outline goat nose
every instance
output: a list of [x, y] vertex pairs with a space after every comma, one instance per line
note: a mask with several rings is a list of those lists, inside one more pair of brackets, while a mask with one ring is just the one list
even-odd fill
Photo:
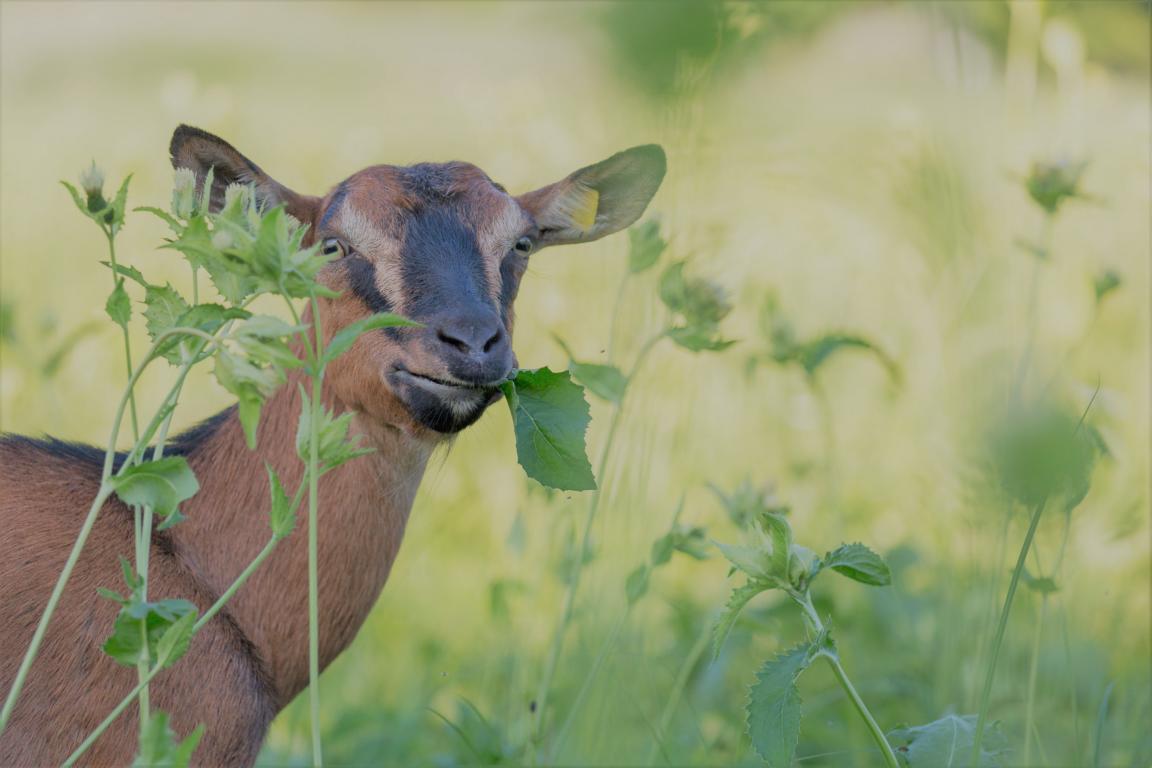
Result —
[[438, 341], [450, 351], [453, 358], [462, 358], [460, 362], [486, 363], [495, 358], [503, 357], [507, 351], [507, 337], [500, 319], [493, 312], [480, 315], [459, 315], [446, 318], [435, 324], [435, 335]]

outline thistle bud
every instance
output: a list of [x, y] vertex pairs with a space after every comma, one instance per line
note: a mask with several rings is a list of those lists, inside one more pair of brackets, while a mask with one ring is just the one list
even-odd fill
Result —
[[1054, 214], [1065, 199], [1084, 196], [1078, 188], [1081, 177], [1087, 165], [1087, 161], [1073, 161], [1066, 159], [1038, 162], [1034, 163], [1026, 182], [1027, 189], [1033, 200], [1049, 214]]
[[234, 246], [234, 240], [228, 232], [221, 230], [217, 230], [212, 236], [211, 240], [213, 247], [219, 250], [224, 250]]
[[196, 212], [196, 178], [194, 172], [187, 168], [178, 168], [175, 173], [172, 197], [172, 213], [177, 217], [183, 219], [190, 219]]
[[87, 197], [87, 207], [90, 212], [95, 213], [100, 211], [107, 207], [108, 203], [103, 196], [104, 175], [102, 170], [96, 166], [93, 160], [90, 167], [81, 172], [79, 180], [81, 186]]
[[225, 190], [224, 205], [224, 209], [230, 211], [235, 208], [241, 210], [247, 206], [249, 194], [249, 186], [237, 183], [233, 183], [228, 185]]

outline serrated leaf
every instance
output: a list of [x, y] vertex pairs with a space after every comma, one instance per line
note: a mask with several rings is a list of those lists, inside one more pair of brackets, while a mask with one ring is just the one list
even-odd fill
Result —
[[[157, 649], [165, 634], [182, 618], [197, 611], [195, 606], [187, 600], [174, 599], [143, 603], [135, 594], [132, 599], [125, 603], [115, 620], [112, 633], [103, 646], [104, 652], [119, 664], [135, 668], [144, 651], [143, 636], [146, 632], [149, 649]], [[180, 650], [176, 644], [180, 636], [172, 636], [173, 650]], [[154, 652], [148, 655], [154, 660], [159, 656]]]
[[815, 572], [828, 567], [853, 580], [872, 586], [888, 586], [891, 582], [891, 575], [888, 566], [880, 556], [862, 544], [854, 543], [841, 546], [825, 555]]
[[120, 327], [126, 327], [131, 317], [131, 303], [130, 298], [123, 286], [124, 281], [120, 279], [116, 283], [115, 287], [106, 302], [105, 309], [109, 317]]
[[[327, 472], [355, 458], [373, 452], [373, 449], [360, 448], [359, 435], [349, 439], [348, 433], [354, 413], [348, 410], [338, 416], [331, 411], [321, 406], [316, 426], [318, 442], [317, 449], [319, 469], [321, 473]], [[313, 416], [310, 398], [301, 385], [300, 390], [302, 404], [299, 418], [296, 442], [298, 455], [306, 463], [310, 460], [311, 450], [311, 432], [313, 428]]]
[[557, 373], [545, 367], [533, 370], [521, 370], [514, 381], [506, 382], [502, 387], [514, 422], [518, 461], [529, 476], [548, 487], [576, 491], [596, 489], [596, 482], [586, 453], [585, 435], [590, 419], [589, 406], [583, 395], [584, 389], [573, 382], [568, 371]]
[[198, 617], [198, 613], [194, 610], [184, 614], [166, 629], [156, 645], [154, 659], [165, 668], [171, 667], [184, 656], [188, 649], [195, 631], [194, 626]]
[[112, 270], [116, 275], [126, 277], [132, 280], [143, 287], [147, 288], [149, 284], [140, 271], [133, 267], [122, 264], [117, 264], [113, 265], [110, 261], [102, 261], [101, 264]]
[[183, 740], [178, 740], [168, 723], [168, 715], [160, 710], [150, 714], [145, 728], [140, 733], [138, 754], [132, 765], [133, 768], [188, 768], [194, 752], [203, 736], [204, 728], [202, 724], [198, 726]]
[[[887, 738], [902, 764], [910, 768], [969, 768], [971, 760], [977, 719], [975, 715], [948, 715], [926, 725], [895, 729], [887, 734]], [[978, 768], [999, 768], [1000, 758], [1006, 751], [1007, 742], [996, 721], [985, 733]]]
[[772, 589], [772, 585], [765, 582], [750, 579], [747, 583], [733, 590], [713, 630], [713, 660], [718, 658], [723, 645], [743, 609], [752, 598], [765, 591]]
[[150, 506], [158, 516], [167, 518], [176, 514], [180, 503], [192, 497], [199, 489], [198, 480], [183, 456], [170, 456], [129, 467], [107, 480], [122, 501], [129, 505]]
[[615, 366], [604, 364], [584, 363], [573, 360], [569, 361], [569, 370], [575, 379], [594, 395], [606, 401], [619, 404], [622, 400], [628, 383], [626, 376]]
[[628, 269], [630, 273], [637, 274], [645, 271], [655, 265], [666, 248], [667, 244], [660, 234], [660, 222], [654, 218], [641, 224], [635, 225], [628, 230], [629, 244]]
[[[151, 285], [146, 287], [144, 315], [149, 336], [154, 343], [164, 333], [178, 326], [180, 318], [189, 311], [189, 306], [183, 298], [169, 283], [163, 286]], [[180, 337], [174, 336], [162, 342], [157, 352], [171, 363], [178, 364], [182, 361], [179, 352]]]
[[296, 522], [295, 512], [279, 478], [270, 464], [265, 464], [269, 479], [271, 504], [270, 509], [270, 527], [274, 536], [280, 539], [287, 537], [294, 530]]
[[136, 212], [142, 212], [149, 213], [164, 221], [173, 232], [178, 236], [182, 234], [184, 228], [177, 219], [167, 212], [161, 209], [150, 206], [141, 206], [133, 209]]
[[771, 552], [757, 547], [713, 542], [728, 561], [740, 571], [753, 578], [767, 580], [774, 576]]
[[324, 349], [324, 363], [330, 362], [348, 350], [360, 335], [372, 330], [390, 327], [420, 327], [422, 324], [392, 313], [378, 313], [354, 322], [337, 332]]
[[756, 675], [756, 681], [751, 688], [747, 711], [748, 732], [754, 749], [770, 768], [790, 768], [798, 741], [801, 717], [801, 702], [796, 680], [812, 661], [812, 644], [804, 643], [764, 663]]

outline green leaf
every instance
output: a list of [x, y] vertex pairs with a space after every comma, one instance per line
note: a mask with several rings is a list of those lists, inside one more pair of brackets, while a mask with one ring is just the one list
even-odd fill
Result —
[[179, 504], [193, 496], [199, 489], [198, 480], [183, 456], [170, 456], [126, 468], [118, 475], [109, 478], [107, 482], [111, 485], [121, 500], [128, 505], [150, 506], [158, 516], [167, 518], [177, 514]]
[[[973, 715], [948, 715], [926, 725], [895, 729], [887, 734], [887, 738], [902, 764], [911, 768], [969, 768], [972, 755], [977, 717]], [[1007, 751], [1007, 741], [996, 722], [985, 733], [981, 749], [979, 768], [998, 768], [1001, 756]]]
[[101, 261], [100, 263], [112, 270], [117, 275], [129, 278], [141, 286], [146, 288], [150, 285], [138, 269], [127, 265], [119, 264], [114, 265], [109, 261]]
[[[319, 410], [319, 421], [315, 427], [318, 432], [318, 461], [320, 473], [324, 473], [360, 456], [372, 453], [374, 449], [360, 448], [359, 436], [349, 440], [348, 431], [355, 413], [347, 411], [338, 416], [322, 406]], [[301, 385], [300, 392], [302, 403], [296, 441], [298, 455], [306, 463], [310, 460], [311, 446], [311, 434], [313, 427], [311, 400]]]
[[849, 349], [863, 350], [872, 353], [885, 369], [892, 380], [898, 381], [900, 377], [899, 368], [880, 346], [861, 336], [841, 333], [832, 333], [820, 337], [795, 347], [793, 353], [796, 359], [810, 375], [815, 374], [818, 369], [837, 352]]
[[337, 332], [325, 348], [323, 359], [325, 363], [330, 362], [348, 350], [359, 336], [371, 330], [392, 327], [419, 327], [423, 325], [392, 313], [378, 313], [354, 322]]
[[667, 331], [668, 338], [681, 347], [695, 352], [702, 351], [722, 351], [734, 345], [737, 341], [721, 339], [717, 336], [718, 330], [715, 326], [707, 325], [697, 325], [699, 326], [677, 327], [672, 328]]
[[[149, 336], [154, 343], [164, 333], [178, 326], [180, 320], [190, 309], [183, 297], [169, 284], [162, 286], [150, 285], [146, 287], [144, 315]], [[158, 353], [173, 364], [179, 364], [181, 360], [179, 348], [182, 339], [178, 336], [174, 336], [161, 343]]]
[[107, 314], [119, 326], [126, 327], [131, 317], [131, 301], [123, 285], [124, 280], [120, 279], [116, 283], [115, 288], [108, 298], [105, 307]]
[[1031, 590], [1040, 594], [1050, 594], [1059, 592], [1059, 588], [1052, 577], [1039, 577], [1033, 576], [1025, 567], [1021, 574], [1022, 580]]
[[633, 605], [646, 594], [649, 584], [650, 570], [647, 564], [642, 564], [632, 571], [626, 579], [625, 588], [626, 595], [629, 605]]
[[[114, 623], [112, 635], [108, 638], [103, 647], [104, 652], [119, 664], [134, 668], [144, 653], [143, 634], [147, 634], [148, 648], [158, 650], [162, 639], [178, 621], [189, 615], [195, 617], [196, 607], [187, 600], [173, 599], [154, 602], [143, 602], [135, 593], [118, 614]], [[167, 648], [171, 651], [181, 650], [181, 635], [173, 635]], [[151, 659], [159, 658], [158, 653], [149, 653]]]
[[770, 768], [789, 768], [792, 764], [798, 740], [801, 717], [801, 702], [796, 680], [812, 661], [814, 648], [812, 644], [804, 643], [764, 663], [756, 675], [756, 681], [751, 688], [747, 711], [748, 732], [754, 749]]
[[845, 544], [826, 554], [812, 575], [825, 568], [829, 568], [855, 581], [872, 586], [888, 586], [891, 582], [891, 575], [888, 566], [880, 556], [861, 543]]
[[142, 212], [149, 213], [159, 218], [166, 223], [173, 232], [178, 236], [182, 234], [184, 227], [177, 219], [164, 210], [150, 206], [141, 206], [133, 209], [136, 212]]
[[767, 580], [772, 578], [776, 575], [773, 570], [772, 553], [768, 550], [756, 547], [713, 542], [729, 562], [737, 569], [752, 578]]
[[747, 583], [733, 590], [713, 630], [713, 660], [718, 658], [723, 645], [735, 624], [742, 610], [753, 597], [773, 588], [771, 584], [751, 578]]
[[655, 541], [651, 547], [650, 560], [653, 566], [659, 566], [665, 564], [670, 560], [675, 548], [676, 541], [674, 532], [669, 532]]
[[514, 422], [518, 461], [528, 475], [543, 485], [561, 490], [593, 490], [597, 485], [586, 453], [585, 435], [590, 419], [589, 406], [583, 395], [583, 388], [573, 382], [568, 371], [557, 373], [545, 368], [521, 370], [515, 379], [502, 385]]
[[281, 372], [275, 368], [258, 366], [249, 360], [222, 347], [218, 350], [215, 360], [214, 373], [217, 380], [223, 387], [238, 397], [238, 414], [250, 449], [255, 448], [257, 440], [257, 431], [261, 407], [266, 397], [272, 394], [284, 379]]
[[108, 211], [105, 216], [105, 220], [110, 224], [114, 232], [122, 228], [125, 220], [126, 208], [126, 201], [129, 185], [133, 174], [129, 174], [122, 183], [111, 203]]
[[654, 218], [641, 224], [635, 225], [628, 230], [629, 244], [628, 269], [631, 274], [637, 274], [645, 271], [655, 265], [666, 248], [667, 244], [660, 234], [660, 222]]
[[158, 710], [150, 714], [147, 724], [140, 734], [138, 755], [133, 763], [131, 768], [188, 768], [193, 754], [203, 736], [204, 728], [202, 724], [198, 726], [182, 741], [178, 740], [168, 723], [168, 715]]
[[574, 378], [596, 396], [606, 401], [619, 404], [622, 400], [628, 383], [626, 376], [615, 366], [604, 364], [583, 363], [570, 359], [569, 370]]
[[270, 464], [265, 464], [269, 479], [271, 504], [270, 511], [270, 527], [274, 536], [279, 539], [285, 538], [294, 530], [296, 523], [295, 512], [279, 478]]
[[169, 668], [182, 658], [188, 649], [195, 631], [194, 627], [198, 617], [198, 613], [194, 610], [184, 614], [166, 629], [155, 647], [154, 659], [165, 668]]

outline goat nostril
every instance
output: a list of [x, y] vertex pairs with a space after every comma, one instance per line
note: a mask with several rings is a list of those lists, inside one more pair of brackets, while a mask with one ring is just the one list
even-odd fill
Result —
[[486, 341], [483, 347], [483, 352], [487, 353], [491, 351], [494, 346], [502, 339], [502, 330], [498, 329], [487, 342]]
[[442, 342], [460, 351], [465, 352], [471, 351], [468, 344], [462, 340], [449, 335], [442, 330], [437, 332], [437, 338]]

